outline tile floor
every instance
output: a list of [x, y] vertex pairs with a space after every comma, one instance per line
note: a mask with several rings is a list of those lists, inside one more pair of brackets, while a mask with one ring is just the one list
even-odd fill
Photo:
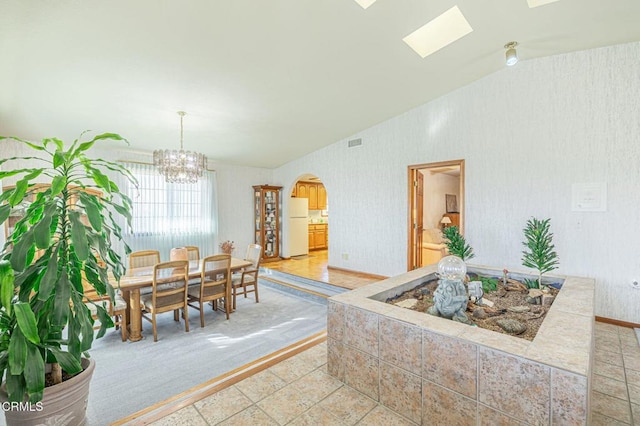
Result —
[[[159, 425], [412, 425], [413, 423], [380, 405], [375, 401], [345, 385], [328, 374], [326, 363], [326, 341], [313, 347], [220, 391], [193, 403], [153, 423]], [[592, 385], [591, 410], [592, 425], [640, 425], [640, 347], [633, 329], [598, 322], [596, 326], [594, 372]], [[349, 277], [350, 284], [358, 286], [357, 277]], [[306, 277], [315, 278], [307, 272]]]

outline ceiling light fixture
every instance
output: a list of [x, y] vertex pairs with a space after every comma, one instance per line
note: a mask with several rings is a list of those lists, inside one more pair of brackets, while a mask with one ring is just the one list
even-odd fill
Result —
[[159, 173], [165, 176], [165, 181], [172, 183], [196, 183], [201, 176], [206, 168], [206, 157], [202, 154], [190, 151], [183, 151], [183, 118], [186, 112], [182, 111], [176, 112], [180, 117], [180, 150], [155, 150], [153, 154], [154, 160], [154, 164], [158, 169]]
[[507, 66], [511, 66], [515, 65], [518, 61], [518, 58], [517, 53], [515, 48], [518, 44], [518, 43], [514, 41], [506, 44], [504, 47], [506, 50], [506, 64]]

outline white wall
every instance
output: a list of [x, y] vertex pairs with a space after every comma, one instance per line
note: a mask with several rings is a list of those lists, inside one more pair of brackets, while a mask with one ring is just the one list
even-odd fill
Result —
[[[630, 282], [640, 278], [640, 198], [637, 184], [640, 180], [640, 142], [640, 78], [640, 43], [628, 44], [521, 62], [431, 102], [276, 169], [274, 179], [291, 186], [302, 173], [313, 173], [323, 181], [331, 198], [331, 235], [329, 251], [329, 265], [384, 275], [404, 273], [407, 266], [407, 166], [462, 158], [466, 160], [465, 233], [476, 254], [474, 262], [521, 270], [522, 230], [528, 217], [550, 218], [560, 261], [559, 273], [594, 277], [597, 282], [597, 315], [640, 324], [640, 291], [631, 289]], [[582, 182], [607, 182], [608, 203], [606, 212], [571, 212], [571, 185]], [[362, 137], [363, 146], [347, 148], [347, 139]]]

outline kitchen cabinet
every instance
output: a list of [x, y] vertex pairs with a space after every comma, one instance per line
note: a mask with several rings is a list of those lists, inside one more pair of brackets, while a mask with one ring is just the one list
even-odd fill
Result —
[[328, 224], [324, 223], [325, 224], [309, 224], [309, 250], [328, 249]]
[[327, 200], [326, 189], [323, 184], [312, 182], [297, 182], [295, 189], [296, 198], [307, 198], [309, 201], [309, 210], [325, 210], [327, 207]]
[[279, 251], [280, 247], [281, 218], [280, 217], [280, 193], [282, 186], [258, 185], [253, 187], [254, 195], [254, 242], [263, 247], [262, 262], [266, 262], [280, 259]]
[[308, 188], [308, 190], [309, 210], [318, 210], [318, 185], [316, 184], [310, 184]]
[[327, 208], [327, 199], [326, 188], [321, 184], [318, 185], [317, 200], [317, 209], [320, 210], [326, 210]]

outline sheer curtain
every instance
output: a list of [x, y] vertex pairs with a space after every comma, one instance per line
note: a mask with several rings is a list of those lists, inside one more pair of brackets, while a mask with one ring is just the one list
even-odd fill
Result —
[[196, 184], [187, 184], [167, 183], [162, 175], [152, 165], [122, 162], [124, 166], [138, 179], [138, 188], [127, 182], [119, 182], [120, 189], [130, 197], [133, 203], [132, 220], [132, 232], [123, 226], [125, 240], [133, 251], [146, 250], [160, 250], [161, 261], [168, 261], [171, 248], [189, 245], [199, 247], [201, 257], [217, 253], [217, 235], [218, 221], [215, 172], [208, 170]]

